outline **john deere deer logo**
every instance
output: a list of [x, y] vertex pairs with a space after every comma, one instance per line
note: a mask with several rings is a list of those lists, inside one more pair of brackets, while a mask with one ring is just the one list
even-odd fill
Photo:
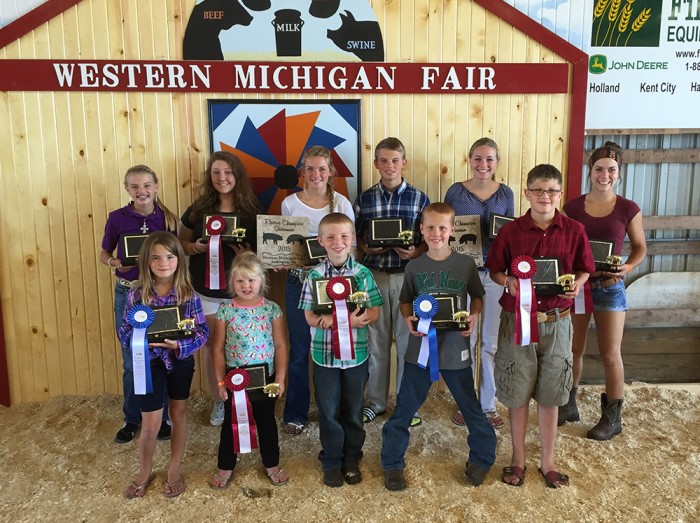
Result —
[[607, 71], [607, 57], [604, 55], [597, 54], [599, 55], [592, 55], [589, 60], [589, 72], [593, 74], [601, 74]]

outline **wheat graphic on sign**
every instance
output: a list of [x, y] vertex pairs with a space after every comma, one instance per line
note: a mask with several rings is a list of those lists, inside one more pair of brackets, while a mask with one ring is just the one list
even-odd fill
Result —
[[[635, 19], [633, 5], [636, 0], [628, 0], [623, 4], [623, 0], [597, 0], [594, 9], [594, 19], [593, 24], [597, 25], [595, 32], [595, 39], [592, 45], [597, 46], [618, 46], [624, 37], [624, 46], [627, 47], [633, 34], [639, 32], [651, 16], [652, 8], [642, 8]], [[600, 35], [603, 25], [606, 25], [602, 38]]]
[[629, 40], [633, 33], [639, 31], [643, 26], [647, 22], [651, 15], [651, 9], [647, 8], [640, 13], [632, 24], [631, 31], [627, 37], [625, 41], [625, 45], [626, 47]]

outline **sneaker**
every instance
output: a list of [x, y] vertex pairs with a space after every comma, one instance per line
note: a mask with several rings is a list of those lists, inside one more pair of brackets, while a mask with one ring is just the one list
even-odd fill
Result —
[[340, 487], [344, 484], [344, 477], [342, 471], [339, 469], [329, 469], [323, 471], [323, 480], [325, 485], [333, 488]]
[[221, 426], [223, 423], [225, 414], [224, 409], [224, 404], [223, 400], [215, 400], [210, 416], [210, 424], [213, 426]]
[[170, 440], [171, 436], [171, 427], [167, 422], [163, 421], [161, 425], [160, 429], [157, 435], [157, 440], [162, 441]]
[[406, 489], [406, 483], [403, 469], [393, 469], [385, 471], [385, 488], [391, 491], [398, 491]]
[[135, 424], [131, 423], [126, 423], [117, 433], [114, 441], [120, 444], [129, 442], [133, 440], [139, 427]]

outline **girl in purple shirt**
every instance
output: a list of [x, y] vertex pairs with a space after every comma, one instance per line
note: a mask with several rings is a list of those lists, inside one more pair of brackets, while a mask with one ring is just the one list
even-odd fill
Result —
[[[157, 198], [159, 188], [158, 179], [155, 172], [145, 165], [136, 165], [127, 170], [124, 180], [124, 187], [130, 198], [130, 202], [125, 206], [111, 212], [106, 223], [100, 254], [100, 262], [110, 267], [116, 276], [114, 292], [114, 306], [115, 324], [117, 331], [121, 324], [126, 301], [126, 296], [132, 284], [140, 275], [137, 266], [123, 266], [122, 261], [124, 254], [120, 240], [122, 236], [129, 234], [143, 234], [165, 230], [175, 233], [177, 229], [178, 218]], [[122, 349], [123, 360], [124, 424], [115, 437], [115, 443], [127, 443], [133, 439], [141, 423], [141, 414], [138, 402], [134, 394], [133, 386], [132, 365], [127, 353]], [[169, 417], [166, 405], [161, 429], [157, 439], [165, 440], [169, 439], [171, 430], [168, 424]]]
[[[589, 160], [591, 191], [565, 204], [564, 213], [583, 224], [589, 239], [615, 241], [615, 254], [620, 255], [625, 236], [629, 236], [632, 250], [625, 264], [621, 265], [618, 272], [596, 272], [591, 275], [590, 282], [594, 308], [593, 312], [599, 350], [604, 368], [607, 389], [601, 396], [601, 416], [599, 422], [586, 434], [589, 439], [608, 440], [622, 431], [620, 414], [623, 400], [624, 372], [621, 350], [621, 344], [627, 307], [623, 277], [643, 261], [646, 255], [646, 245], [642, 222], [642, 214], [637, 204], [615, 194], [614, 188], [619, 182], [623, 151], [614, 142], [607, 142], [593, 152]], [[576, 404], [577, 387], [582, 373], [583, 360], [591, 314], [573, 314], [573, 384], [568, 403], [560, 408], [558, 424], [581, 419]]]

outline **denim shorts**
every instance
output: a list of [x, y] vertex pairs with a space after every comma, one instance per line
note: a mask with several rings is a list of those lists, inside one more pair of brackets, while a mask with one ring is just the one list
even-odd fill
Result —
[[623, 312], [628, 310], [626, 296], [624, 281], [622, 280], [606, 288], [601, 287], [599, 280], [594, 280], [590, 282], [591, 286], [592, 299], [594, 307], [594, 311], [603, 312]]
[[191, 356], [182, 360], [173, 358], [173, 370], [168, 372], [162, 360], [158, 359], [151, 360], [151, 374], [152, 378], [153, 392], [137, 396], [140, 406], [142, 412], [152, 412], [163, 408], [167, 391], [167, 397], [173, 400], [186, 400], [189, 398], [191, 385], [195, 369], [194, 357]]

